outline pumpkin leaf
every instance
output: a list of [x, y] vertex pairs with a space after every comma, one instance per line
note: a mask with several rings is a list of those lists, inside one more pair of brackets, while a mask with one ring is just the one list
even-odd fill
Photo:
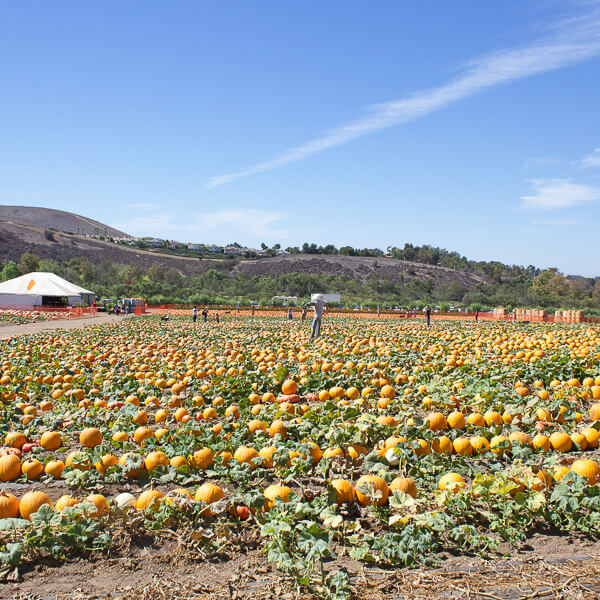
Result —
[[5, 518], [0, 520], [0, 530], [20, 530], [28, 528], [31, 526], [31, 522], [28, 520], [20, 518]]

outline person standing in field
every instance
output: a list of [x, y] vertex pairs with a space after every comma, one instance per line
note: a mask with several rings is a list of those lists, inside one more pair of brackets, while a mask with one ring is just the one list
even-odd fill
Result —
[[288, 317], [287, 315], [288, 321], [294, 320], [293, 319], [293, 312], [291, 306], [288, 310]]
[[318, 338], [320, 334], [323, 312], [325, 308], [326, 303], [322, 296], [318, 295], [314, 302], [309, 302], [307, 306], [312, 306], [314, 314], [313, 320], [311, 328], [311, 335], [310, 339], [311, 341]]
[[479, 311], [480, 310], [476, 309], [475, 314], [475, 322], [478, 322], [479, 315]]
[[380, 307], [378, 304], [377, 309], [377, 316], [379, 319], [380, 315]]
[[219, 324], [220, 320], [219, 314], [217, 313], [216, 312], [215, 318], [216, 324]]
[[256, 306], [252, 305], [251, 312], [251, 316], [254, 316], [255, 314], [255, 307]]
[[301, 320], [303, 324], [304, 322], [307, 314], [307, 310], [306, 306], [304, 306], [302, 307], [301, 316]]
[[240, 314], [240, 301], [238, 301], [237, 304], [237, 314]]
[[198, 315], [198, 311], [197, 306], [195, 306], [193, 307], [192, 318], [192, 322], [195, 323], [196, 323]]
[[207, 321], [208, 315], [208, 311], [207, 307], [205, 307], [202, 312], [203, 322], [206, 323]]
[[429, 327], [431, 323], [431, 309], [429, 305], [427, 305], [424, 310], [426, 318], [426, 325]]

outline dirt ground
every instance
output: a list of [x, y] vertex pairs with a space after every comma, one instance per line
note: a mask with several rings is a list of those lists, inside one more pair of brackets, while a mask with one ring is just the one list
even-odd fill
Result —
[[[268, 564], [259, 550], [222, 556], [214, 560], [197, 560], [178, 545], [175, 535], [173, 540], [157, 548], [151, 545], [134, 549], [130, 556], [76, 561], [63, 564], [52, 562], [39, 565], [33, 570], [22, 573], [21, 582], [0, 584], [0, 599], [47, 600], [70, 598], [77, 600], [107, 599], [134, 600], [167, 599], [174, 600], [195, 599], [218, 600], [292, 600], [312, 597], [306, 590], [296, 589], [293, 582]], [[354, 590], [353, 598], [366, 600], [385, 599], [411, 600], [440, 598], [457, 599], [528, 600], [533, 598], [556, 599], [586, 599], [600, 598], [600, 543], [565, 543], [564, 535], [554, 539], [541, 534], [530, 541], [532, 550], [515, 551], [513, 557], [490, 561], [467, 557], [445, 557], [436, 569], [408, 569], [386, 570], [342, 558], [326, 566], [327, 570], [343, 567], [349, 572]]]

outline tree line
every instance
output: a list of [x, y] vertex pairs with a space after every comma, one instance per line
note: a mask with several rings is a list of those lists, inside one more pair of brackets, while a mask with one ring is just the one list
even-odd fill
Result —
[[[431, 277], [404, 277], [400, 282], [373, 276], [364, 282], [344, 275], [325, 275], [297, 272], [274, 276], [260, 276], [234, 275], [227, 270], [210, 269], [199, 275], [183, 275], [174, 268], [155, 263], [148, 267], [137, 264], [121, 264], [103, 260], [94, 263], [84, 258], [73, 258], [61, 262], [41, 258], [31, 253], [24, 253], [19, 263], [11, 262], [0, 264], [0, 279], [4, 281], [32, 271], [49, 271], [95, 292], [99, 298], [144, 297], [154, 304], [189, 302], [199, 304], [227, 304], [256, 302], [268, 305], [274, 295], [288, 295], [306, 299], [313, 293], [340, 293], [346, 306], [418, 307], [428, 303], [446, 310], [451, 306], [483, 310], [495, 307], [531, 307], [548, 309], [577, 308], [593, 313], [600, 312], [600, 279], [567, 277], [554, 269], [539, 270], [533, 267], [518, 267], [492, 263], [467, 262], [463, 270], [487, 274], [487, 282], [470, 289], [458, 281], [439, 283]], [[404, 247], [402, 256], [409, 256], [417, 262], [434, 261], [425, 263], [449, 266], [455, 254], [444, 251], [429, 253], [428, 247]]]

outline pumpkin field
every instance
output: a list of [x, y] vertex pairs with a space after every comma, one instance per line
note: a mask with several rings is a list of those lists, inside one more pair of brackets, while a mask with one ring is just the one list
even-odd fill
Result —
[[[588, 324], [528, 324], [437, 321], [429, 327], [417, 320], [325, 318], [321, 337], [310, 343], [309, 324], [273, 316], [226, 316], [221, 323], [192, 323], [190, 317], [173, 314], [167, 323], [156, 316], [133, 317], [116, 323], [77, 330], [47, 332], [0, 341], [0, 489], [0, 598], [42, 594], [44, 582], [55, 592], [53, 580], [77, 564], [80, 596], [87, 599], [85, 578], [95, 571], [119, 568], [127, 598], [300, 598], [440, 597], [424, 582], [438, 580], [445, 564], [498, 565], [535, 542], [540, 552], [579, 555], [598, 550], [600, 527], [600, 326]], [[553, 598], [577, 586], [578, 597], [595, 597], [600, 588], [575, 575], [577, 565], [562, 578], [546, 566], [544, 584]], [[448, 575], [457, 590], [475, 590], [470, 597], [517, 598], [542, 597], [531, 575], [529, 589], [510, 597], [493, 587], [477, 595], [482, 575], [470, 581]], [[144, 580], [137, 574], [160, 562], [163, 568]], [[192, 584], [188, 576], [199, 568]]]

